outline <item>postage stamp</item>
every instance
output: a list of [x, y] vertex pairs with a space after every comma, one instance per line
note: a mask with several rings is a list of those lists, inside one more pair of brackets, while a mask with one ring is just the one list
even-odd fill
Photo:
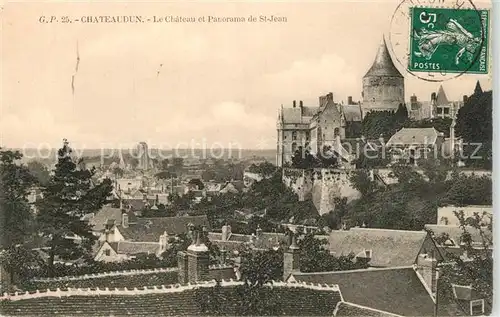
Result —
[[408, 70], [414, 72], [435, 72], [488, 74], [488, 42], [489, 10], [456, 9], [450, 8], [411, 7], [410, 12], [411, 21]]

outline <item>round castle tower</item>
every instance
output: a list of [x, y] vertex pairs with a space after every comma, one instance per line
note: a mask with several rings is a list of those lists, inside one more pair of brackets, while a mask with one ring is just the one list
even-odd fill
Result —
[[369, 111], [386, 111], [384, 110], [396, 111], [400, 104], [405, 104], [404, 93], [404, 78], [395, 66], [386, 45], [385, 38], [383, 38], [378, 50], [374, 63], [363, 78], [363, 90], [362, 94], [363, 100], [362, 106], [363, 118]]

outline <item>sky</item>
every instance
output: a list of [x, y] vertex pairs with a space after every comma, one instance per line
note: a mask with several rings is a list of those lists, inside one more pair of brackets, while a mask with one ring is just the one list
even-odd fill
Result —
[[[345, 102], [348, 96], [360, 100], [363, 76], [371, 65], [383, 36], [391, 33], [391, 18], [399, 1], [339, 1], [308, 3], [183, 2], [149, 3], [118, 2], [112, 3], [6, 3], [3, 8], [2, 39], [2, 83], [0, 113], [0, 147], [58, 147], [65, 137], [77, 148], [128, 148], [144, 140], [153, 148], [196, 147], [217, 144], [223, 147], [260, 148], [275, 149], [276, 121], [279, 106], [290, 107], [293, 100], [303, 100], [305, 106], [317, 106], [319, 96], [332, 91], [335, 101]], [[176, 16], [193, 17], [210, 16], [225, 17], [272, 16], [286, 17], [286, 22], [260, 23], [39, 23], [40, 16], [67, 16], [71, 19], [107, 15]], [[484, 89], [491, 89], [490, 75], [467, 75], [441, 83], [450, 100], [461, 100], [463, 94], [471, 94], [478, 79]], [[431, 93], [439, 88], [439, 83], [426, 82], [406, 73], [403, 66], [396, 64], [405, 77], [406, 100], [414, 93], [420, 100], [428, 100]], [[77, 46], [80, 59], [76, 74]], [[74, 74], [74, 93], [71, 83]]]

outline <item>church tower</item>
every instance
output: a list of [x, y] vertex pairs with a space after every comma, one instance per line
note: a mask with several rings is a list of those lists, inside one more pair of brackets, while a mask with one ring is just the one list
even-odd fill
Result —
[[384, 110], [396, 111], [400, 104], [405, 104], [404, 93], [404, 78], [395, 66], [389, 53], [384, 37], [378, 50], [374, 63], [363, 78], [363, 88], [362, 97], [363, 97], [362, 112], [363, 118], [369, 111], [386, 111]]

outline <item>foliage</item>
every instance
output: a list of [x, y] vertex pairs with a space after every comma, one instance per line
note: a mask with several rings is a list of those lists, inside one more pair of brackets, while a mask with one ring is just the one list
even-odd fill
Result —
[[162, 171], [167, 171], [169, 166], [169, 161], [168, 159], [164, 159], [161, 161], [161, 165], [160, 167]]
[[[471, 286], [474, 291], [478, 293], [478, 297], [484, 299], [487, 304], [485, 313], [488, 314], [488, 311], [492, 304], [493, 288], [493, 259], [490, 247], [492, 247], [492, 228], [493, 224], [491, 216], [477, 213], [472, 217], [465, 219], [463, 212], [454, 212], [459, 220], [462, 231], [462, 235], [461, 240], [465, 243], [461, 246], [466, 255], [466, 258], [456, 254], [446, 254], [452, 265], [441, 265], [440, 279], [438, 283], [438, 295], [441, 302], [453, 300], [452, 284], [467, 286]], [[470, 228], [479, 232], [480, 241], [479, 246], [475, 245], [471, 237]], [[482, 226], [484, 217], [489, 217], [488, 226]]]
[[115, 176], [119, 178], [124, 176], [124, 170], [117, 166], [118, 167], [114, 167], [112, 172]]
[[363, 136], [367, 137], [369, 139], [376, 139], [382, 136], [387, 138], [393, 135], [398, 129], [400, 123], [397, 119], [393, 111], [373, 111], [368, 113], [367, 113], [362, 122], [362, 127], [361, 131]]
[[255, 164], [250, 165], [248, 169], [250, 172], [255, 173], [262, 175], [262, 177], [267, 177], [271, 176], [276, 172], [277, 168], [275, 165], [266, 161], [257, 165]]
[[364, 170], [359, 170], [353, 173], [350, 179], [354, 188], [361, 192], [362, 197], [348, 204], [348, 211], [344, 218], [349, 219], [352, 226], [364, 224], [370, 227], [392, 229], [415, 230], [422, 230], [425, 224], [434, 222], [437, 216], [437, 206], [445, 205], [492, 204], [492, 186], [491, 179], [485, 176], [481, 177], [473, 175], [469, 176], [456, 172], [451, 173], [450, 167], [433, 160], [422, 161], [419, 167], [397, 166], [392, 167], [392, 172], [399, 182], [390, 184], [384, 186], [378, 185], [376, 181], [370, 179], [368, 171]]
[[10, 280], [16, 284], [25, 282], [28, 278], [33, 277], [33, 272], [34, 272], [44, 265], [43, 260], [38, 253], [22, 245], [14, 245], [16, 246], [11, 246], [3, 250], [0, 254], [0, 264], [10, 275]]
[[30, 173], [34, 176], [38, 183], [42, 186], [46, 185], [50, 178], [50, 173], [46, 166], [40, 162], [38, 161], [31, 161], [27, 163], [27, 167]]
[[291, 159], [291, 166], [295, 168], [305, 169], [307, 168], [311, 168], [319, 166], [319, 162], [318, 159], [311, 154], [310, 153], [309, 148], [304, 150], [302, 146], [301, 147], [300, 145], [294, 153]]
[[337, 257], [331, 254], [325, 247], [328, 242], [325, 240], [320, 240], [312, 234], [306, 234], [299, 240], [298, 244], [300, 248], [300, 272], [316, 272], [333, 271], [350, 270], [366, 268], [369, 266], [367, 260], [355, 259], [355, 254], [343, 255]]
[[283, 275], [283, 249], [278, 249], [277, 251], [273, 250], [259, 251], [250, 250], [241, 253], [242, 262], [240, 267], [241, 279], [245, 282], [251, 285], [262, 285], [273, 280], [281, 280]]
[[[492, 91], [482, 92], [479, 85], [479, 89], [476, 89], [473, 95], [469, 96], [466, 102], [460, 109], [457, 116], [457, 123], [456, 127], [457, 135], [462, 137], [466, 143], [477, 143], [481, 144], [480, 152], [475, 155], [482, 156], [482, 160], [472, 159], [468, 160], [467, 165], [476, 165], [482, 162], [484, 166], [491, 166], [493, 132], [492, 97]], [[464, 147], [465, 157], [472, 155], [475, 150], [475, 146]]]
[[204, 185], [202, 181], [200, 179], [194, 178], [189, 181], [189, 184], [197, 186], [198, 190], [203, 190], [205, 186]]
[[0, 239], [0, 248], [8, 248], [24, 242], [26, 237], [32, 230], [31, 225], [32, 216], [27, 198], [30, 189], [36, 180], [25, 166], [18, 163], [22, 157], [22, 153], [5, 150], [0, 149], [0, 226], [1, 230]]
[[[49, 257], [48, 262], [48, 269], [52, 272], [54, 260], [57, 255], [66, 260], [76, 259], [88, 254], [96, 237], [92, 233], [90, 225], [81, 219], [85, 214], [98, 211], [104, 205], [112, 190], [111, 180], [105, 179], [101, 184], [94, 184], [92, 178], [94, 171], [79, 168], [71, 156], [72, 151], [66, 139], [63, 146], [58, 152], [58, 161], [56, 168], [47, 185], [42, 190], [44, 199], [38, 203], [39, 213], [37, 217], [37, 223], [42, 236], [48, 240], [47, 245]], [[77, 236], [82, 240], [68, 239], [68, 236]]]

